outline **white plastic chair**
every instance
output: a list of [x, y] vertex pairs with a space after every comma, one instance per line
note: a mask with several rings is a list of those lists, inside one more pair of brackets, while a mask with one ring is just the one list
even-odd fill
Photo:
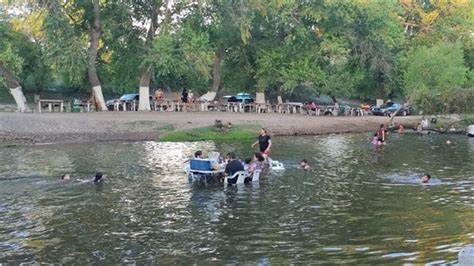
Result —
[[209, 152], [208, 155], [208, 159], [213, 163], [219, 162], [220, 153], [215, 151], [211, 151], [213, 152]]
[[244, 171], [239, 171], [235, 173], [234, 174], [232, 177], [226, 176], [224, 179], [224, 184], [229, 184], [228, 181], [228, 179], [233, 179], [237, 177], [237, 180], [235, 184], [244, 184], [246, 175], [246, 172]]
[[278, 162], [280, 161], [272, 160], [269, 156], [267, 159], [271, 170], [277, 171], [281, 171], [286, 169], [285, 168], [283, 164], [284, 163]]
[[252, 182], [258, 182], [259, 180], [260, 175], [261, 171], [262, 170], [255, 170], [252, 176]]

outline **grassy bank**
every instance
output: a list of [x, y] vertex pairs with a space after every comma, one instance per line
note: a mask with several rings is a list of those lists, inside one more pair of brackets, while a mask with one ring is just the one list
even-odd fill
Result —
[[246, 140], [255, 138], [256, 130], [259, 127], [251, 126], [247, 126], [241, 125], [228, 129], [218, 129], [214, 127], [207, 127], [173, 131], [162, 135], [157, 139], [160, 141], [170, 141], [174, 142], [185, 141], [197, 141], [212, 140], [216, 141], [231, 140]]

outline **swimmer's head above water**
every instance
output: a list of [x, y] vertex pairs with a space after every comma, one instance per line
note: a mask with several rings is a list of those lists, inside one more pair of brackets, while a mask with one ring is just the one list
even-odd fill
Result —
[[61, 176], [61, 180], [65, 181], [69, 181], [70, 179], [70, 175], [69, 174], [65, 174]]
[[305, 159], [304, 159], [300, 162], [299, 169], [305, 170], [305, 171], [309, 170], [310, 167], [307, 160]]
[[102, 177], [104, 177], [104, 176], [101, 172], [97, 172], [95, 175], [93, 182], [96, 183], [98, 183], [102, 181]]
[[428, 174], [424, 174], [421, 178], [423, 183], [428, 183], [429, 179], [430, 181], [431, 176]]

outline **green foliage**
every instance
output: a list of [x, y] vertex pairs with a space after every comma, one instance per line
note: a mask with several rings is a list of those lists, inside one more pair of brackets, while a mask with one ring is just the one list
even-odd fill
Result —
[[226, 130], [219, 130], [213, 127], [195, 128], [195, 129], [176, 131], [168, 133], [158, 137], [160, 141], [170, 141], [174, 142], [191, 141], [195, 141], [212, 140], [216, 141], [229, 140], [246, 140], [255, 138], [255, 134], [252, 127], [243, 126], [239, 126]]
[[470, 125], [473, 125], [474, 123], [474, 115], [469, 115], [465, 117], [462, 120], [461, 125], [465, 126], [466, 127]]
[[2, 50], [0, 54], [0, 61], [1, 63], [6, 65], [13, 73], [17, 73], [21, 72], [22, 67], [23, 63], [23, 58], [20, 57], [17, 52], [14, 51], [11, 43], [6, 43], [5, 47]]
[[[159, 86], [170, 90], [193, 89], [196, 96], [209, 89], [212, 78], [213, 59], [217, 55], [222, 55], [222, 77], [220, 87], [227, 92], [245, 91], [253, 93], [257, 90], [264, 91], [273, 98], [282, 93], [286, 98], [311, 99], [319, 95], [328, 95], [336, 97], [352, 97], [367, 100], [378, 98], [409, 98], [412, 103], [432, 112], [469, 112], [468, 103], [474, 83], [474, 48], [472, 37], [474, 2], [462, 0], [442, 1], [335, 1], [255, 0], [239, 1], [217, 0], [167, 2], [155, 1], [100, 1], [101, 38], [96, 67], [105, 93], [114, 94], [136, 92], [142, 71], [153, 65], [152, 86]], [[0, 58], [13, 68], [25, 88], [38, 91], [43, 87], [55, 87], [62, 91], [79, 90], [86, 88], [86, 64], [90, 22], [92, 18], [91, 1], [73, 0], [57, 5], [58, 1], [26, 1], [31, 10], [17, 17], [4, 17], [0, 26]], [[152, 42], [146, 40], [152, 15], [158, 16]]]
[[87, 40], [83, 34], [84, 33], [75, 28], [73, 24], [70, 24], [69, 20], [64, 13], [58, 12], [50, 12], [45, 19], [44, 24], [45, 35], [48, 40], [45, 45], [44, 58], [51, 66], [57, 74], [60, 79], [70, 86], [79, 87], [85, 87], [85, 75], [87, 55]]
[[446, 44], [442, 43], [430, 47], [422, 46], [409, 51], [405, 59], [406, 69], [404, 73], [404, 79], [406, 92], [411, 101], [429, 110], [433, 110], [434, 105], [439, 105], [440, 96], [449, 93], [454, 90], [462, 87], [465, 83], [467, 79], [467, 69], [464, 64], [463, 59], [463, 52], [460, 44]]
[[446, 92], [442, 94], [442, 100], [446, 108], [445, 112], [465, 114], [466, 113], [474, 113], [474, 88], [473, 87], [466, 89], [461, 89], [457, 88]]
[[[24, 34], [24, 32], [15, 30], [15, 28], [20, 28], [22, 20], [16, 17], [16, 25], [6, 22], [0, 24], [0, 39], [2, 40], [0, 43], [0, 63], [4, 64], [9, 70], [19, 78], [22, 83], [24, 90], [38, 90], [38, 88], [48, 83], [50, 72], [48, 67], [43, 61], [41, 57], [41, 47], [39, 43], [33, 41]], [[5, 87], [3, 83], [3, 78], [0, 78], [0, 86]], [[0, 20], [5, 19], [0, 16]]]

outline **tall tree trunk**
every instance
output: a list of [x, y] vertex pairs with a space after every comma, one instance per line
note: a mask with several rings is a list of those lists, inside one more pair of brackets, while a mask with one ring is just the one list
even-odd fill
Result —
[[149, 111], [151, 110], [149, 96], [149, 89], [150, 81], [152, 73], [153, 66], [151, 65], [150, 65], [147, 70], [144, 71], [141, 76], [140, 80], [139, 95], [140, 95], [139, 100], [139, 105], [138, 110], [141, 111]]
[[213, 62], [212, 75], [212, 82], [210, 90], [205, 94], [200, 97], [200, 100], [210, 102], [215, 100], [218, 91], [220, 87], [222, 62], [224, 57], [224, 52], [220, 51], [216, 52], [215, 57]]
[[216, 53], [213, 63], [212, 75], [212, 79], [211, 92], [217, 93], [219, 89], [221, 80], [221, 74], [222, 62], [224, 55], [224, 53], [220, 51]]
[[[139, 104], [138, 111], [151, 111], [149, 96], [149, 91], [150, 81], [154, 68], [152, 64], [149, 64], [143, 71], [140, 78], [139, 89]], [[146, 39], [145, 44], [145, 49], [150, 49], [152, 45], [155, 35], [156, 29], [158, 25], [158, 11], [159, 5], [154, 5], [151, 15], [151, 22], [148, 30]]]
[[4, 77], [7, 85], [17, 105], [17, 111], [20, 112], [26, 112], [30, 111], [29, 107], [28, 107], [26, 99], [22, 91], [21, 84], [20, 86], [19, 82], [15, 76], [5, 65], [1, 64], [0, 65], [0, 76]]
[[95, 106], [97, 111], [107, 111], [107, 109], [103, 95], [101, 85], [97, 74], [96, 65], [100, 37], [101, 33], [100, 24], [100, 17], [99, 0], [92, 0], [93, 8], [93, 22], [90, 29], [90, 44], [88, 58], [88, 76], [90, 84], [92, 88], [92, 94]]

